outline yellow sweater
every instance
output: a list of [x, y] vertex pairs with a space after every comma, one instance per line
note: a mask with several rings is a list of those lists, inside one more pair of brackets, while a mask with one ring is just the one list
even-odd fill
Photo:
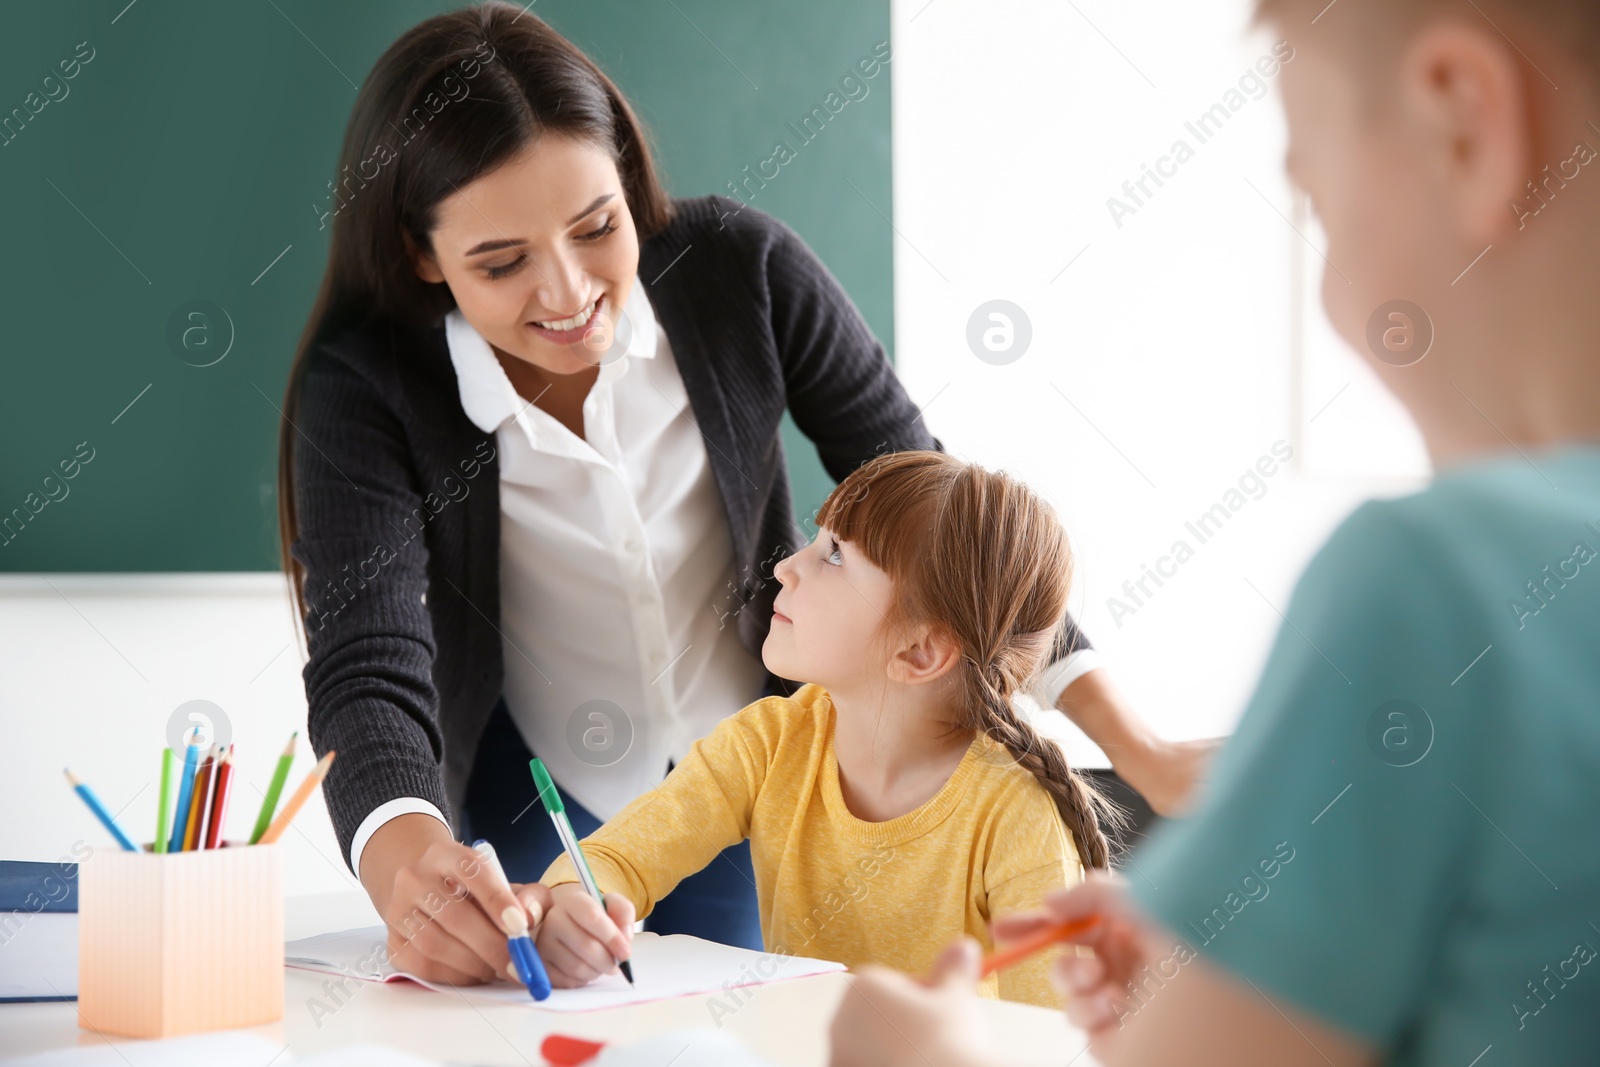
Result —
[[[979, 734], [941, 790], [918, 809], [885, 822], [862, 821], [849, 812], [841, 793], [833, 743], [835, 710], [826, 689], [809, 683], [791, 697], [764, 697], [721, 722], [657, 788], [635, 799], [582, 844], [601, 891], [623, 893], [643, 917], [684, 878], [704, 868], [725, 848], [750, 838], [763, 941], [768, 951], [839, 961], [853, 967], [871, 961], [917, 975], [927, 974], [940, 949], [962, 934], [972, 935], [988, 952], [993, 946], [987, 923], [1000, 914], [1035, 908], [1046, 893], [1083, 879], [1073, 841], [1049, 793], [997, 743]], [[1046, 976], [1060, 949], [1040, 953], [980, 985], [982, 995], [1051, 1006], [1061, 1002]], [[548, 886], [578, 880], [565, 855], [543, 875]]]

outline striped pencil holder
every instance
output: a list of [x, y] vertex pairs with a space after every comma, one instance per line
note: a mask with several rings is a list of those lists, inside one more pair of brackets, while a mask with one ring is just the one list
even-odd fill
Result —
[[103, 850], [79, 867], [79, 1026], [94, 1031], [144, 1039], [276, 1022], [283, 1017], [284, 970], [282, 863], [280, 846], [230, 842], [223, 848], [164, 854]]

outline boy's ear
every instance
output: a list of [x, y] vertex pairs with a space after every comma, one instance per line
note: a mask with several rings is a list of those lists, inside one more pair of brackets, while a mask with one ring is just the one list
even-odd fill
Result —
[[1503, 38], [1461, 23], [1441, 20], [1420, 30], [1401, 59], [1399, 86], [1404, 107], [1424, 142], [1423, 165], [1436, 169], [1440, 184], [1449, 189], [1456, 222], [1467, 243], [1476, 246], [1497, 239], [1514, 218], [1505, 206], [1522, 194], [1524, 183], [1538, 173], [1533, 161], [1531, 100], [1516, 53]]

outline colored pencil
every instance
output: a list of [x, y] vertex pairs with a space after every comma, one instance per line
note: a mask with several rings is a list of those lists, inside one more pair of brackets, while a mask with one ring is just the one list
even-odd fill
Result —
[[111, 833], [124, 850], [138, 852], [138, 848], [88, 786], [79, 779], [68, 769], [64, 769], [64, 773], [74, 789], [97, 818]]
[[268, 844], [277, 841], [285, 831], [297, 813], [326, 775], [336, 753], [330, 750], [308, 774], [261, 837], [257, 843]]
[[208, 836], [218, 783], [218, 775], [226, 749], [219, 743], [212, 748], [209, 773], [203, 795], [196, 798], [198, 817], [195, 821], [195, 840], [192, 847], [197, 850], [205, 848], [205, 842]]
[[227, 751], [217, 765], [214, 776], [213, 799], [205, 830], [203, 848], [215, 849], [224, 841], [223, 830], [228, 802], [231, 790], [234, 754], [234, 746], [230, 744]]
[[213, 746], [199, 766], [196, 776], [191, 798], [190, 810], [182, 848], [185, 852], [198, 848], [205, 815], [210, 799], [210, 791], [216, 759], [217, 746]]
[[164, 746], [160, 782], [156, 830], [153, 840], [153, 853], [167, 853], [169, 827], [171, 823], [172, 781], [174, 769], [174, 755], [170, 747]]
[[1052, 945], [1069, 940], [1093, 928], [1101, 921], [1098, 914], [1082, 919], [1065, 922], [1044, 928], [1018, 940], [984, 959], [981, 969], [981, 977], [987, 977], [997, 971], [1013, 965], [1025, 958]]
[[291, 736], [278, 761], [249, 840], [251, 844], [258, 843], [270, 824], [293, 759], [298, 734], [296, 730]]
[[193, 727], [185, 734], [186, 746], [173, 822], [167, 851], [173, 852], [182, 851], [193, 794], [194, 779], [200, 757], [200, 735], [198, 727]]

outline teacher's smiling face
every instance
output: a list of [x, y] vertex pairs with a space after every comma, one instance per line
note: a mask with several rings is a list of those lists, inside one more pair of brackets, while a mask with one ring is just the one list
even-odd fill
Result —
[[464, 317], [497, 351], [530, 363], [547, 374], [566, 376], [593, 369], [605, 356], [631, 291], [638, 265], [639, 243], [616, 166], [607, 152], [585, 140], [548, 132], [502, 166], [464, 186], [438, 204], [436, 225], [431, 234], [433, 253], [415, 252], [416, 273], [426, 281], [447, 284]]

